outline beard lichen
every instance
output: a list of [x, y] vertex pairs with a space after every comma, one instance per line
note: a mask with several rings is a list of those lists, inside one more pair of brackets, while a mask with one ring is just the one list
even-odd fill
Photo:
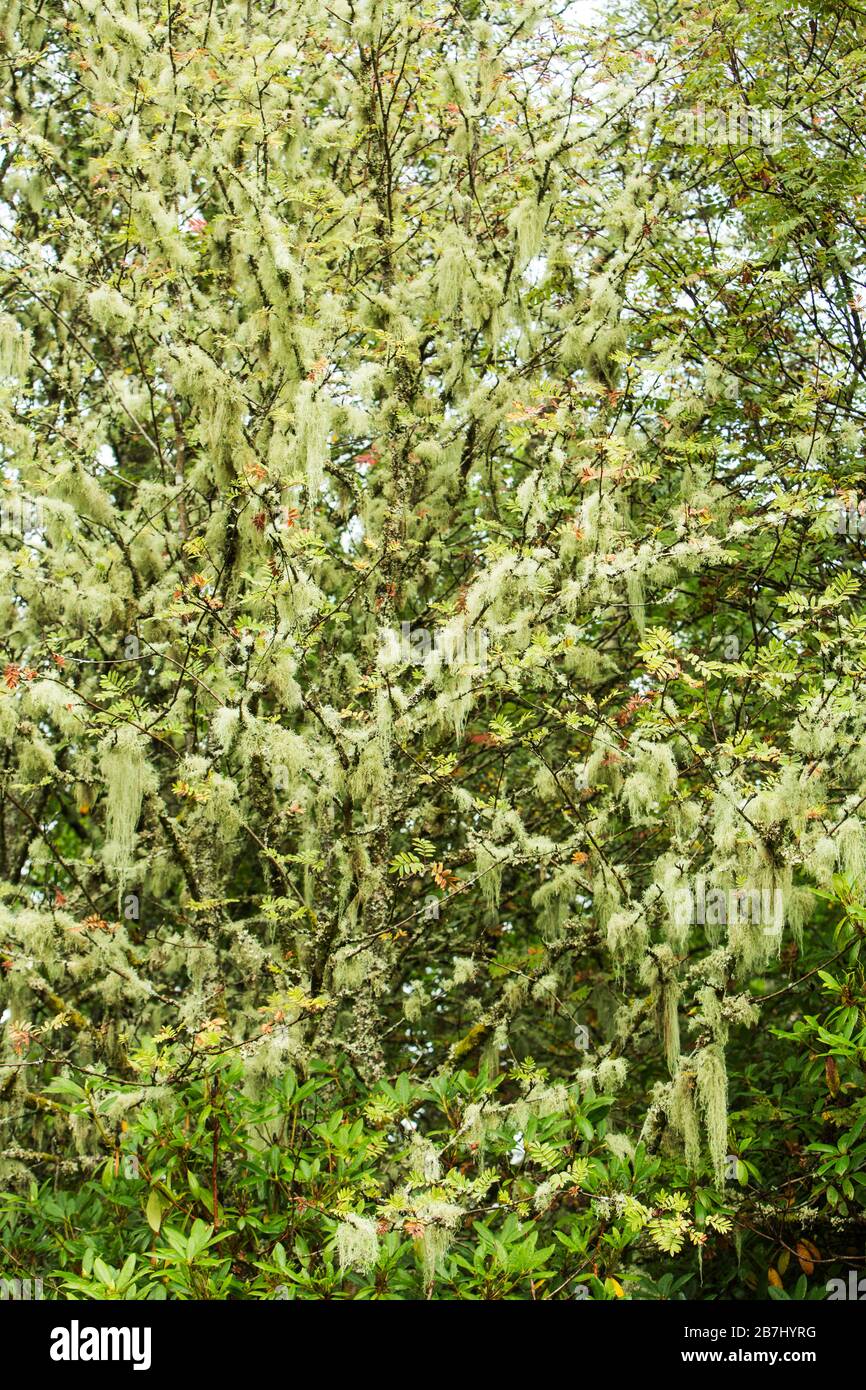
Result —
[[115, 733], [108, 735], [102, 746], [100, 766], [105, 781], [106, 797], [106, 840], [103, 852], [104, 861], [108, 867], [123, 873], [132, 868], [136, 826], [140, 818], [144, 794], [154, 787], [154, 779], [145, 757], [145, 741], [140, 734], [129, 726], [123, 726]]

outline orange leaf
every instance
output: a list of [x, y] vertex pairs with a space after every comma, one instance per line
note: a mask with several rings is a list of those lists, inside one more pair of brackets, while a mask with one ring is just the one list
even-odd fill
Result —
[[807, 1275], [813, 1275], [815, 1266], [813, 1261], [810, 1257], [811, 1253], [804, 1242], [802, 1241], [796, 1245], [795, 1249], [801, 1269]]

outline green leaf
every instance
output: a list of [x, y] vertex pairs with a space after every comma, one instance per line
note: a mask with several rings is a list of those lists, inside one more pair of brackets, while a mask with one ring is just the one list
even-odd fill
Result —
[[194, 1223], [187, 1241], [187, 1259], [192, 1263], [205, 1248], [213, 1232], [213, 1225], [207, 1225], [198, 1218]]
[[145, 1209], [145, 1213], [148, 1224], [154, 1233], [158, 1234], [160, 1230], [164, 1208], [163, 1201], [156, 1189], [152, 1188], [149, 1193]]

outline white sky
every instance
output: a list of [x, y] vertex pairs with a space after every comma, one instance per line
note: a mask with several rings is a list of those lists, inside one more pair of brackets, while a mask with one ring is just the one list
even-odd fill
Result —
[[587, 24], [601, 20], [604, 8], [604, 0], [573, 0], [569, 8], [569, 16], [577, 22]]

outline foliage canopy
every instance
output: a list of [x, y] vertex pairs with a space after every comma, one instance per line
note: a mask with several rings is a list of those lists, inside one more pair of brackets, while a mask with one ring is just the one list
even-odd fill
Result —
[[48, 1271], [59, 1297], [545, 1298], [823, 1296], [827, 1276], [862, 1256], [866, 1037], [861, 950], [866, 870], [866, 631], [859, 498], [864, 400], [864, 16], [844, 3], [646, 6], [582, 30], [563, 7], [510, 0], [229, 3], [77, 0], [10, 4], [3, 13], [0, 431], [3, 464], [0, 860], [2, 1248], [11, 1274]]

